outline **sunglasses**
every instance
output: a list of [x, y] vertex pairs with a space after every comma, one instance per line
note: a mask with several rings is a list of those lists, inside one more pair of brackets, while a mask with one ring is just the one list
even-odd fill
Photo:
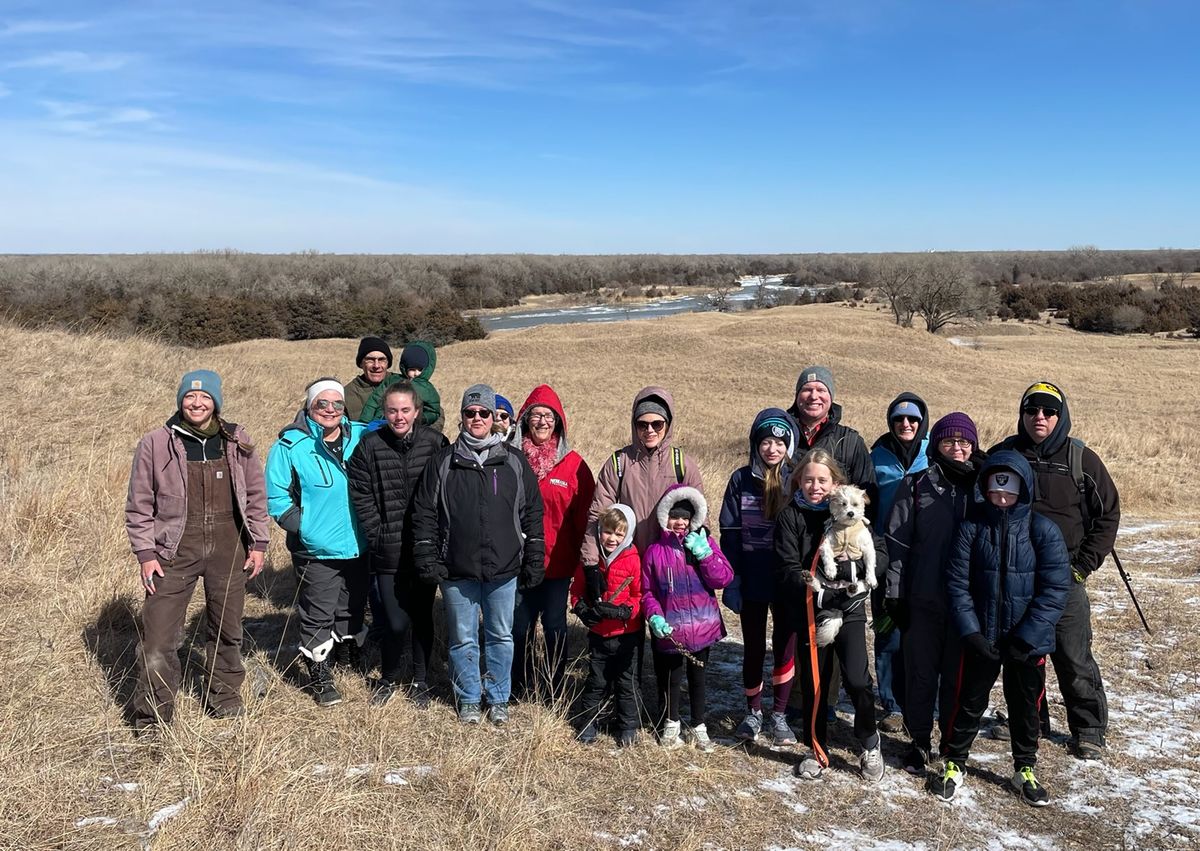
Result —
[[464, 409], [462, 412], [463, 417], [470, 420], [479, 419], [483, 420], [492, 418], [494, 412], [484, 409], [473, 408], [469, 409]]
[[643, 421], [638, 420], [635, 424], [638, 431], [650, 431], [659, 432], [665, 430], [667, 424], [665, 420]]
[[313, 404], [314, 409], [322, 411], [330, 410], [341, 413], [345, 408], [345, 403], [342, 401], [334, 401], [323, 399], [318, 399]]
[[505, 421], [510, 421], [511, 417], [507, 412], [497, 412], [496, 417], [498, 420]]
[[1022, 409], [1025, 416], [1035, 417], [1040, 413], [1047, 419], [1058, 417], [1060, 413], [1057, 409], [1034, 405], [1027, 405]]
[[898, 415], [893, 418], [892, 422], [899, 422], [901, 421], [910, 423], [915, 425], [921, 423], [921, 418], [919, 417], [907, 415]]

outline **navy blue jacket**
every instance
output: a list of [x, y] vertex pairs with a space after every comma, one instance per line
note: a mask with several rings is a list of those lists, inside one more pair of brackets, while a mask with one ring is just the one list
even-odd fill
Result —
[[[980, 471], [976, 487], [976, 499], [982, 503], [979, 514], [961, 523], [947, 570], [946, 580], [951, 619], [962, 637], [978, 632], [994, 644], [1018, 639], [1031, 648], [1031, 655], [1045, 655], [1055, 650], [1055, 628], [1065, 606], [1072, 577], [1069, 553], [1056, 523], [1032, 511], [1033, 475], [1030, 465], [1019, 452], [1003, 450], [991, 456]], [[985, 491], [990, 474], [1003, 468], [1018, 474], [1023, 486], [1016, 505], [1002, 510], [986, 502]]]

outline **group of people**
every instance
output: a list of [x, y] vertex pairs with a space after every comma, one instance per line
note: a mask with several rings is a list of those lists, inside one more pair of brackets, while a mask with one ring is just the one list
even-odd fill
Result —
[[[270, 516], [284, 530], [298, 579], [299, 657], [307, 668], [307, 688], [320, 706], [342, 701], [332, 671], [337, 664], [364, 675], [361, 650], [370, 633], [379, 644], [380, 672], [370, 700], [381, 706], [401, 692], [426, 707], [438, 591], [445, 613], [448, 665], [458, 718], [466, 724], [507, 724], [511, 699], [565, 699], [569, 611], [587, 628], [587, 667], [575, 707], [580, 742], [592, 743], [609, 729], [621, 746], [633, 744], [646, 720], [639, 692], [647, 629], [658, 701], [651, 725], [661, 746], [714, 749], [706, 723], [706, 667], [712, 647], [728, 633], [721, 604], [741, 621], [746, 712], [733, 736], [787, 747], [803, 740], [795, 774], [816, 781], [828, 770], [827, 707], [841, 685], [853, 705], [861, 775], [872, 782], [884, 775], [880, 730], [909, 736], [904, 766], [946, 801], [954, 796], [997, 678], [1002, 678], [1008, 729], [992, 728], [1012, 740], [1014, 790], [1030, 805], [1049, 801], [1035, 773], [1039, 736], [1050, 729], [1044, 694], [1046, 657], [1055, 664], [1076, 756], [1091, 760], [1104, 754], [1108, 706], [1094, 656], [1086, 582], [1112, 549], [1120, 516], [1118, 493], [1099, 456], [1073, 436], [1065, 392], [1050, 382], [1036, 382], [1021, 396], [1016, 433], [985, 454], [970, 416], [954, 411], [934, 421], [919, 395], [901, 392], [886, 409], [886, 429], [871, 449], [843, 420], [832, 371], [815, 365], [801, 371], [790, 407], [763, 409], [750, 422], [748, 461], [727, 482], [718, 517], [711, 517], [698, 464], [674, 442], [675, 402], [665, 387], [647, 386], [633, 398], [630, 442], [604, 459], [596, 474], [569, 444], [565, 409], [552, 387], [540, 385], [517, 410], [487, 384], [475, 384], [462, 395], [454, 442], [443, 436], [441, 400], [431, 381], [437, 354], [426, 342], [406, 345], [396, 374], [387, 342], [369, 336], [359, 345], [355, 380], [317, 379], [306, 388], [304, 405], [268, 452], [265, 476], [246, 430], [223, 419], [220, 377], [204, 369], [184, 375], [167, 424], [143, 437], [135, 453], [125, 520], [146, 593], [135, 728], [149, 730], [172, 718], [184, 613], [197, 579], [204, 578], [208, 627], [207, 702], [217, 718], [241, 714], [241, 622], [246, 582], [262, 569]], [[831, 530], [830, 497], [850, 484], [866, 492], [872, 554]], [[833, 553], [839, 581], [820, 581], [822, 548]], [[772, 660], [769, 711], [763, 711], [768, 625]], [[833, 614], [841, 625], [832, 636], [817, 626]], [[868, 659], [868, 627], [873, 630], [874, 679]], [[856, 581], [873, 564], [876, 582]], [[685, 677], [690, 720], [682, 721]]]

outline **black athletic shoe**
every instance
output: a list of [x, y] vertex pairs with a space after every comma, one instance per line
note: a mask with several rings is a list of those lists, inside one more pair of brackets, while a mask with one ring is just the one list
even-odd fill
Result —
[[599, 732], [593, 721], [589, 722], [578, 732], [577, 737], [579, 742], [590, 745], [596, 742], [599, 736]]
[[425, 682], [416, 682], [410, 685], [410, 695], [415, 708], [423, 710], [428, 708], [432, 701], [432, 693], [430, 688]]
[[903, 760], [903, 766], [905, 771], [915, 776], [924, 776], [927, 772], [930, 754], [928, 749], [922, 748], [914, 744], [910, 748]]
[[928, 784], [930, 792], [939, 799], [947, 802], [953, 799], [954, 795], [966, 778], [961, 769], [953, 760], [947, 760], [942, 773], [931, 777]]
[[1026, 803], [1036, 807], [1040, 807], [1048, 805], [1050, 798], [1043, 786], [1038, 782], [1031, 766], [1024, 766], [1017, 770], [1013, 775], [1010, 782], [1012, 786]]
[[386, 679], [382, 679], [376, 684], [369, 702], [375, 706], [385, 706], [395, 695], [398, 687], [394, 681]]
[[1011, 733], [1008, 719], [1005, 713], [1001, 711], [997, 711], [993, 717], [993, 722], [988, 735], [993, 739], [1007, 741], [1011, 740]]

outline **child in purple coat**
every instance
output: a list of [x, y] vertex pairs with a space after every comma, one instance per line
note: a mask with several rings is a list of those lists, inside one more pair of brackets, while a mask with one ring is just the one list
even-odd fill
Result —
[[704, 670], [710, 647], [726, 635], [715, 592], [733, 581], [732, 568], [704, 526], [708, 513], [707, 503], [700, 491], [692, 487], [674, 484], [660, 499], [655, 514], [662, 531], [659, 540], [647, 548], [642, 569], [642, 606], [654, 638], [653, 655], [661, 711], [660, 744], [668, 748], [681, 747], [680, 704], [683, 674], [686, 669], [691, 710], [691, 740], [696, 747], [707, 752], [713, 748], [705, 723], [706, 701]]

